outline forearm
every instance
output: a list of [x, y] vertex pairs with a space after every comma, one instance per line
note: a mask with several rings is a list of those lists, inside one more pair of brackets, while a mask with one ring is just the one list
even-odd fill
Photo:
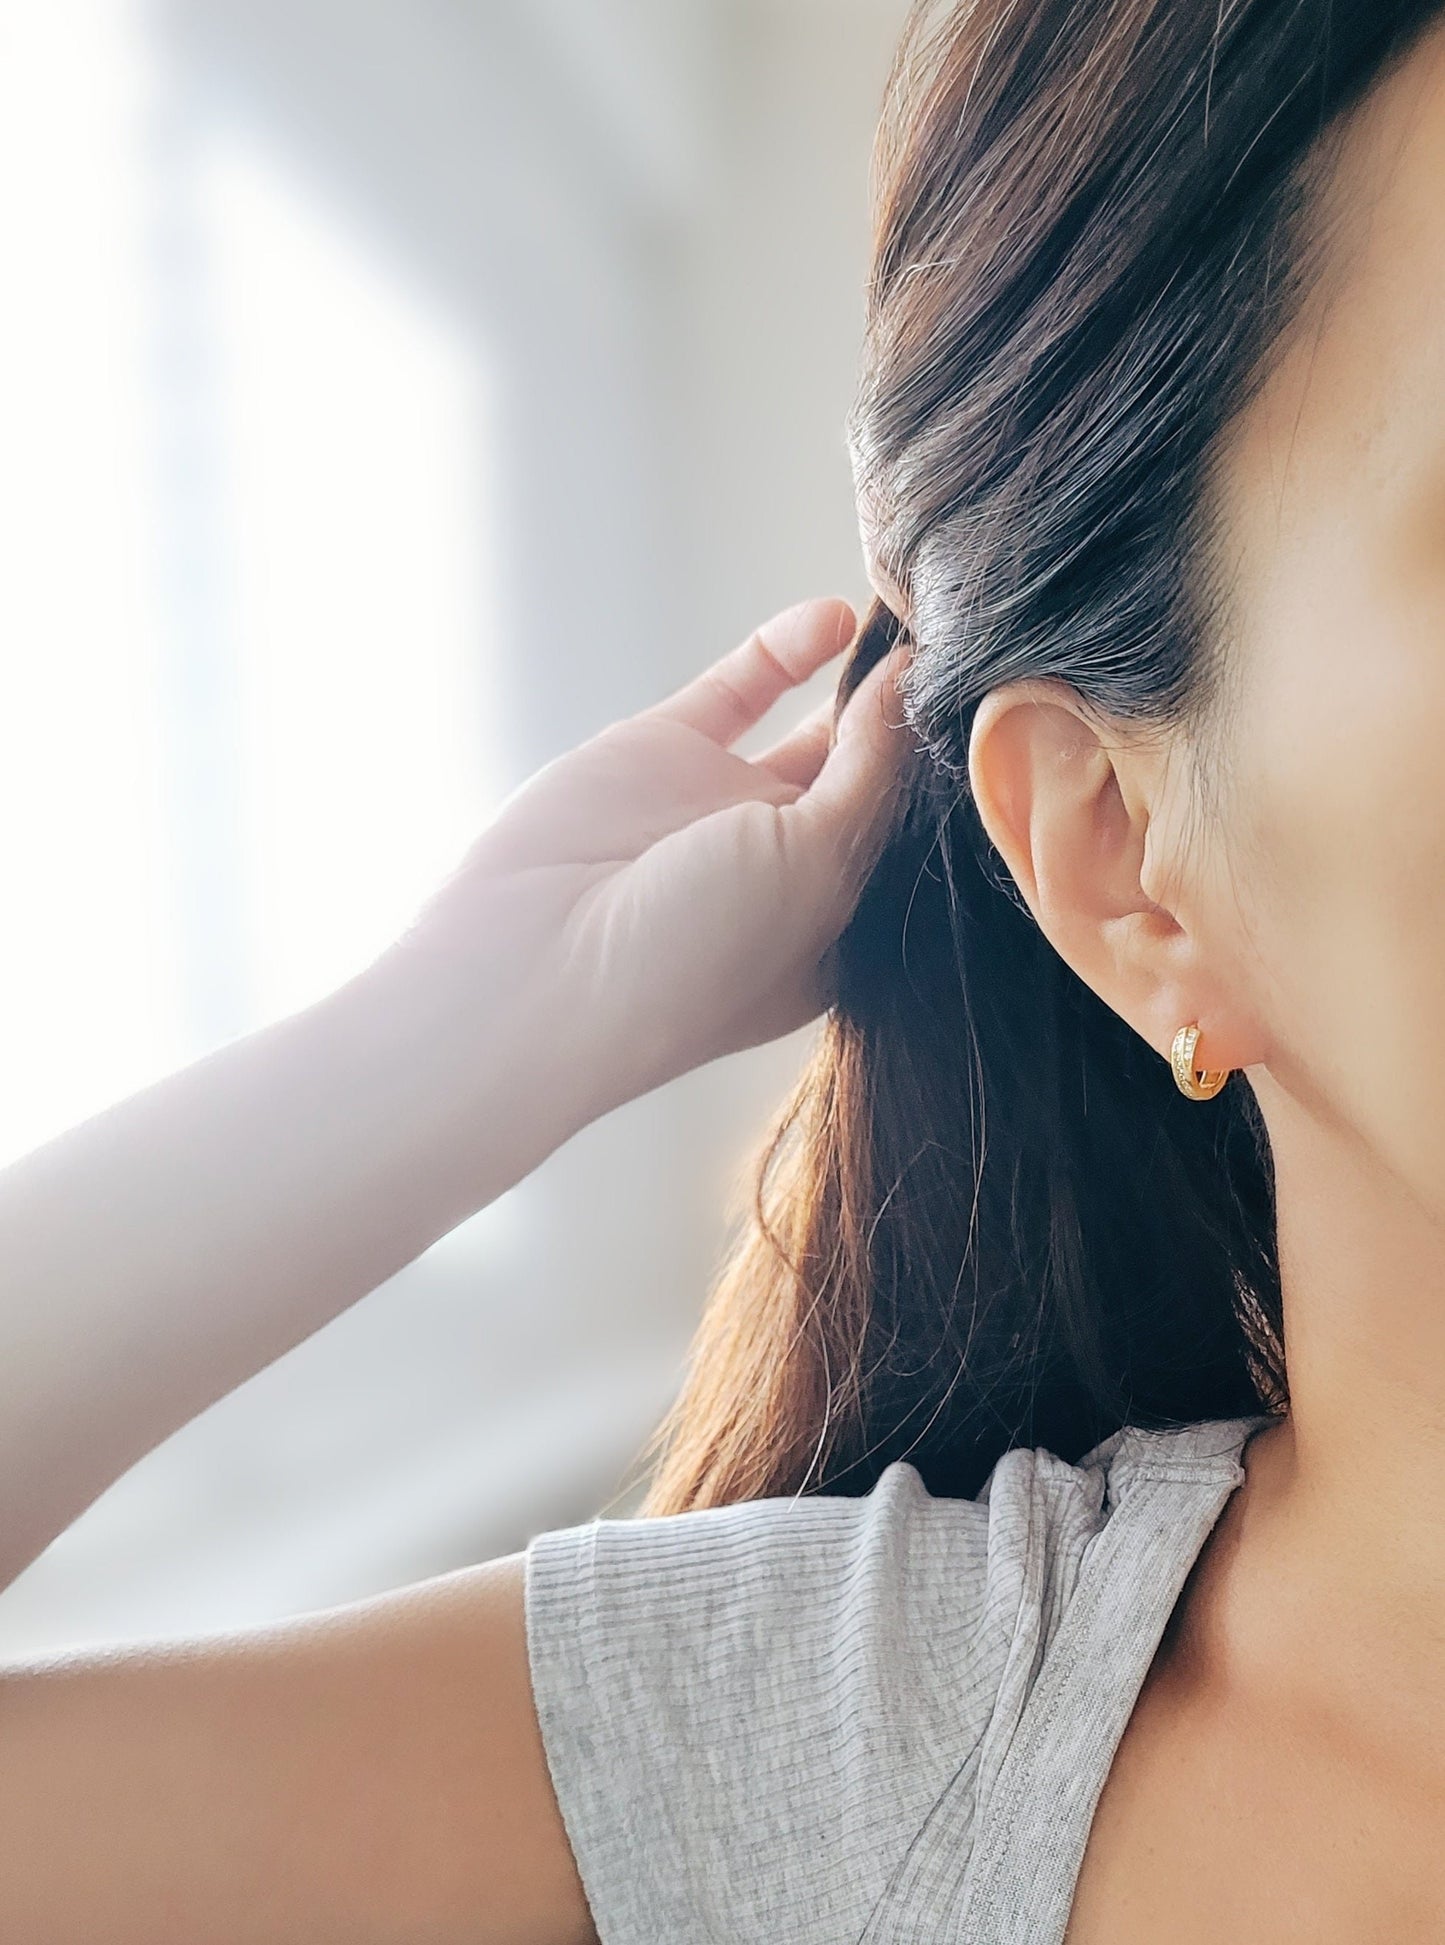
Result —
[[797, 603], [671, 697], [550, 763], [506, 803], [393, 948], [336, 994], [137, 1093], [0, 1172], [0, 1585], [4, 1585], [121, 1472], [197, 1412], [306, 1337], [517, 1180], [587, 1121], [694, 1066], [804, 1024], [821, 1002], [820, 960], [848, 919], [872, 853], [894, 818], [899, 755], [891, 661], [880, 661], [854, 692], [837, 726], [811, 718], [754, 762], [728, 747], [789, 688], [805, 681], [853, 635], [846, 603]]
[[198, 1411], [305, 1338], [527, 1172], [572, 1126], [517, 1023], [477, 991], [455, 998], [394, 955], [313, 1006], [223, 1048], [103, 1112], [0, 1171], [0, 1585], [4, 1585], [128, 1466]]

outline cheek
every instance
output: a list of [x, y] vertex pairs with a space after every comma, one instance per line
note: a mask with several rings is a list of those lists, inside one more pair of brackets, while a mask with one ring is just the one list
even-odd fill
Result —
[[1349, 1126], [1434, 1201], [1445, 1198], [1445, 1136], [1437, 1106], [1445, 1073], [1445, 1044], [1433, 1030], [1445, 979], [1445, 575], [1410, 576], [1378, 555], [1374, 570], [1336, 552], [1315, 562], [1261, 617], [1245, 659], [1230, 846], [1239, 905], [1241, 970], [1265, 1018], [1275, 1079], [1312, 1109]]

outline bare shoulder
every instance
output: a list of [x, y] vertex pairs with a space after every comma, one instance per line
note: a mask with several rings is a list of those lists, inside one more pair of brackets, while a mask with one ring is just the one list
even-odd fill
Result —
[[48, 1945], [83, 1937], [128, 1945], [183, 1938], [191, 1945], [391, 1945], [423, 1938], [441, 1945], [595, 1945], [596, 1937], [552, 1789], [531, 1694], [524, 1613], [523, 1556], [517, 1554], [358, 1603], [245, 1633], [172, 1644], [66, 1653], [0, 1668], [0, 1937]]

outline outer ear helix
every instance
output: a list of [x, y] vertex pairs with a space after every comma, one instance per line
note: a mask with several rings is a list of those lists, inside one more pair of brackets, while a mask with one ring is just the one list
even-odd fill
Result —
[[1201, 1029], [1197, 1023], [1180, 1027], [1173, 1040], [1170, 1058], [1174, 1079], [1181, 1093], [1193, 1100], [1207, 1100], [1219, 1093], [1233, 1070], [1195, 1070], [1195, 1052]]

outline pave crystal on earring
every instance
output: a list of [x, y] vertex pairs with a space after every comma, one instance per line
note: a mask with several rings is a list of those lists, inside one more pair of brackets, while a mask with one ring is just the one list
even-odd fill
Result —
[[1195, 1053], [1201, 1029], [1197, 1023], [1180, 1027], [1174, 1038], [1170, 1058], [1174, 1079], [1181, 1093], [1193, 1100], [1205, 1100], [1211, 1098], [1221, 1090], [1228, 1078], [1231, 1070], [1198, 1070], [1195, 1065]]

